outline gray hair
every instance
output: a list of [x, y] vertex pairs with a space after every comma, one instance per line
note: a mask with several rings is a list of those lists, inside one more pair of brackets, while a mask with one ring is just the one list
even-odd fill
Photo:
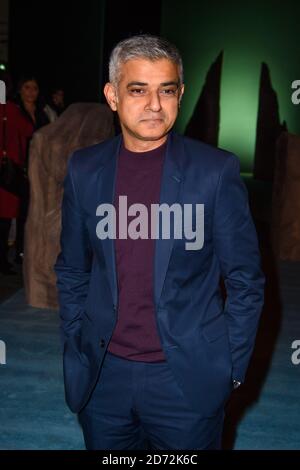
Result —
[[182, 59], [178, 50], [175, 46], [168, 41], [166, 39], [151, 35], [137, 35], [121, 41], [114, 47], [110, 56], [109, 65], [109, 81], [116, 86], [120, 78], [120, 66], [131, 59], [145, 58], [151, 61], [155, 61], [161, 59], [167, 59], [179, 66], [179, 73], [180, 83], [183, 83], [183, 68]]

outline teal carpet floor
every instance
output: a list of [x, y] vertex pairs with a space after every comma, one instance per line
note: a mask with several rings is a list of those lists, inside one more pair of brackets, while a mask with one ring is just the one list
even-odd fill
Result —
[[84, 445], [80, 427], [77, 422], [77, 417], [69, 411], [64, 401], [64, 396], [60, 341], [59, 343], [58, 313], [53, 310], [39, 309], [27, 306], [25, 301], [23, 288], [0, 305], [0, 339], [6, 343], [6, 365], [0, 365], [0, 449], [67, 449], [84, 449]]

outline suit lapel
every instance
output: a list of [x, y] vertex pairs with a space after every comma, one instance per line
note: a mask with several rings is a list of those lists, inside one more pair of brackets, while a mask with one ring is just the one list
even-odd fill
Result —
[[[99, 176], [100, 181], [98, 183], [99, 192], [98, 193], [98, 204], [103, 203], [107, 203], [114, 204], [115, 186], [116, 182], [117, 166], [118, 156], [122, 139], [121, 138], [121, 134], [111, 141], [111, 145], [107, 152], [107, 157], [101, 169]], [[118, 300], [117, 277], [115, 258], [115, 243], [114, 239], [106, 238], [107, 239], [101, 240], [106, 266], [108, 278], [112, 294], [114, 304], [116, 307]]]
[[[168, 138], [168, 142], [162, 176], [160, 198], [159, 204], [167, 204], [170, 206], [179, 201], [180, 191], [183, 179], [183, 167], [184, 155], [183, 140], [175, 133], [171, 132]], [[162, 239], [159, 237], [155, 242], [154, 275], [154, 294], [155, 306], [158, 307], [159, 302], [173, 246], [174, 240], [172, 233], [172, 223], [171, 226], [170, 239]]]

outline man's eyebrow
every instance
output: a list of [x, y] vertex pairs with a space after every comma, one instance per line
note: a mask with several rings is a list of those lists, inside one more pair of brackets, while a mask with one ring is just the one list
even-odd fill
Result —
[[148, 84], [143, 82], [133, 81], [131, 83], [130, 81], [127, 85], [127, 89], [128, 88], [132, 86], [147, 86]]
[[[127, 83], [127, 88], [134, 86], [141, 86], [143, 87], [148, 85], [148, 83], [144, 82], [134, 81]], [[174, 85], [178, 87], [179, 87], [179, 81], [167, 81], [169, 82], [164, 82], [160, 83], [160, 86], [164, 86], [162, 87]]]
[[178, 87], [179, 85], [179, 81], [170, 81], [168, 82], [164, 82], [160, 84], [160, 85], [164, 87], [164, 86], [168, 86], [175, 85]]

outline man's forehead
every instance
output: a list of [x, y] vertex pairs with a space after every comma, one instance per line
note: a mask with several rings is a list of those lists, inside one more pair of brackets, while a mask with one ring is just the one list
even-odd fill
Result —
[[126, 83], [133, 82], [137, 82], [148, 83], [149, 81], [166, 82], [179, 82], [179, 66], [170, 60], [164, 58], [155, 60], [151, 60], [146, 58], [133, 58], [120, 65], [120, 79], [126, 81]]

